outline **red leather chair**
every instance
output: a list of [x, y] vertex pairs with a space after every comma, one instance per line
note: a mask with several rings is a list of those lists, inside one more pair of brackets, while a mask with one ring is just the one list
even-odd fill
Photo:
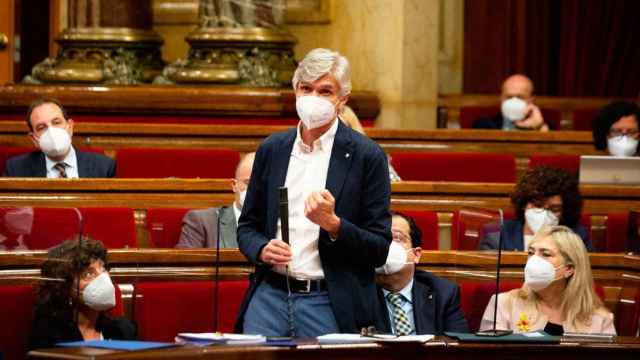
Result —
[[[107, 248], [137, 247], [135, 224], [133, 210], [129, 208], [81, 208], [79, 210], [84, 220], [83, 229], [83, 234], [96, 240], [100, 240]], [[57, 245], [66, 240], [76, 238], [80, 229], [78, 213], [72, 208], [33, 208], [33, 223], [30, 234], [24, 236], [24, 241], [27, 248], [32, 249], [47, 249]]]
[[572, 116], [572, 126], [573, 130], [580, 131], [592, 131], [593, 123], [598, 114], [598, 112], [601, 110], [592, 108], [590, 109], [577, 109], [573, 111]]
[[392, 154], [392, 163], [401, 178], [406, 181], [486, 182], [513, 183], [516, 179], [516, 164], [514, 155], [486, 153], [420, 152], [400, 152]]
[[[482, 317], [492, 295], [495, 295], [495, 281], [479, 281], [465, 280], [460, 282], [459, 281], [461, 298], [461, 307], [464, 313], [468, 323], [470, 332], [478, 331], [481, 323]], [[522, 281], [506, 280], [501, 279], [500, 286], [500, 292], [505, 292], [518, 287], [522, 285]]]
[[169, 177], [188, 178], [233, 178], [235, 174], [235, 169], [240, 159], [240, 155], [238, 151], [230, 149], [152, 149], [131, 148], [118, 150], [116, 158], [117, 162], [117, 178], [165, 178]]
[[610, 252], [624, 252], [629, 250], [627, 244], [629, 232], [629, 213], [625, 212], [619, 213], [615, 212], [607, 213], [606, 228], [606, 247], [603, 251]]
[[477, 250], [484, 235], [489, 232], [499, 231], [499, 212], [496, 210], [469, 208], [464, 208], [454, 212], [452, 220], [452, 239], [451, 248], [454, 250]]
[[529, 159], [529, 163], [528, 167], [531, 169], [541, 165], [545, 165], [551, 167], [562, 169], [570, 172], [576, 174], [579, 172], [580, 164], [580, 155], [531, 155]]
[[[181, 332], [214, 332], [214, 281], [186, 281], [184, 282], [141, 282], [135, 285], [134, 317], [138, 325], [140, 339], [148, 341], [173, 341], [176, 335]], [[218, 308], [218, 331], [225, 332], [232, 332], [234, 323], [242, 300], [249, 284], [247, 280], [236, 280], [232, 281], [220, 281]]]
[[190, 209], [184, 208], [152, 208], [147, 211], [146, 222], [146, 228], [148, 232], [151, 244], [151, 246], [158, 248], [173, 248], [178, 243], [181, 232], [182, 220], [185, 214]]
[[[465, 106], [460, 108], [460, 113], [459, 120], [461, 129], [468, 129], [473, 127], [473, 122], [480, 118], [490, 118], [495, 116], [501, 111], [499, 106]], [[560, 128], [561, 116], [561, 112], [556, 110], [542, 108], [541, 111], [543, 118], [549, 127], [556, 130]]]
[[422, 232], [422, 249], [427, 250], [439, 250], [439, 230], [437, 213], [433, 211], [399, 211], [402, 213], [414, 219], [417, 225]]

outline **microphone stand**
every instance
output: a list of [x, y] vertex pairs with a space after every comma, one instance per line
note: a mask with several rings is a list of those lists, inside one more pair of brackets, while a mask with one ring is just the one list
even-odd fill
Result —
[[479, 336], [492, 337], [498, 337], [508, 335], [513, 332], [510, 330], [500, 330], [496, 329], [497, 318], [498, 300], [499, 292], [501, 260], [502, 242], [502, 238], [501, 234], [503, 226], [503, 213], [502, 209], [499, 209], [499, 220], [500, 228], [498, 234], [498, 253], [496, 274], [495, 295], [493, 321], [493, 328], [489, 330], [479, 331], [475, 334]]
[[[216, 252], [215, 261], [214, 284], [214, 332], [218, 333], [218, 327], [219, 297], [219, 275], [220, 245], [221, 241], [220, 240], [222, 236], [221, 231], [221, 227], [220, 214], [222, 208], [218, 208], [216, 211], [217, 218], [216, 225], [217, 232], [216, 233]], [[231, 205], [235, 207], [235, 204]]]
[[[77, 215], [79, 222], [79, 226], [77, 240], [78, 244], [76, 254], [77, 258], [79, 258], [81, 253], [83, 244], [82, 239], [83, 241], [83, 235], [84, 219], [79, 209], [74, 207], [73, 209]], [[80, 279], [76, 283], [76, 295], [79, 299], [80, 295]], [[74, 321], [77, 325], [79, 315], [78, 311], [74, 309]]]
[[[281, 233], [283, 242], [289, 245], [289, 234], [288, 211], [288, 188], [283, 186], [284, 187], [279, 187], [279, 212], [281, 223]], [[285, 264], [287, 292], [288, 314], [290, 336], [295, 338], [295, 328], [293, 318], [294, 318], [293, 307], [293, 302], [291, 297], [292, 293], [291, 291], [289, 267], [289, 266]]]

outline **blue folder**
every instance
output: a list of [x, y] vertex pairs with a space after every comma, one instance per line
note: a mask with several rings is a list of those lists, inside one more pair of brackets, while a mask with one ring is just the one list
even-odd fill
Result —
[[512, 334], [504, 336], [495, 337], [483, 336], [479, 336], [472, 333], [446, 332], [445, 335], [457, 339], [462, 342], [472, 342], [495, 343], [560, 343], [561, 336], [552, 336], [542, 331], [537, 331], [538, 336], [534, 336], [523, 334]]
[[176, 346], [176, 343], [153, 342], [141, 341], [106, 340], [91, 340], [89, 341], [78, 341], [57, 343], [56, 346], [65, 347], [89, 347], [119, 350], [125, 350], [129, 351], [155, 349]]

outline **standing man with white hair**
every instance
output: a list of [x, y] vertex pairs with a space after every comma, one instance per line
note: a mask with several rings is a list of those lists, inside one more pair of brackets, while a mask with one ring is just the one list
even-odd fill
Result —
[[[375, 268], [385, 263], [391, 242], [390, 221], [390, 184], [386, 156], [379, 146], [368, 138], [350, 129], [338, 120], [338, 115], [348, 99], [351, 89], [349, 65], [347, 59], [338, 53], [325, 49], [314, 49], [300, 62], [293, 79], [299, 123], [295, 129], [272, 135], [259, 146], [238, 229], [239, 250], [256, 266], [255, 278], [245, 297], [236, 326], [237, 332], [275, 336], [313, 337], [334, 332], [355, 333], [368, 326], [383, 328], [381, 309], [376, 295]], [[282, 185], [288, 188], [290, 244], [283, 242], [281, 224], [278, 219], [279, 189]]]

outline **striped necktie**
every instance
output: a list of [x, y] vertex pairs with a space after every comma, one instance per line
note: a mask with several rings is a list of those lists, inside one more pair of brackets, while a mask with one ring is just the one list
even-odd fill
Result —
[[63, 162], [59, 162], [54, 165], [54, 168], [58, 171], [59, 175], [59, 178], [67, 178], [66, 169], [65, 171], [66, 164]]
[[395, 334], [401, 336], [405, 335], [409, 335], [412, 331], [412, 327], [409, 321], [408, 317], [406, 312], [401, 308], [405, 301], [404, 297], [399, 293], [390, 293], [387, 295], [387, 299], [392, 306], [393, 312], [393, 319], [395, 331]]

